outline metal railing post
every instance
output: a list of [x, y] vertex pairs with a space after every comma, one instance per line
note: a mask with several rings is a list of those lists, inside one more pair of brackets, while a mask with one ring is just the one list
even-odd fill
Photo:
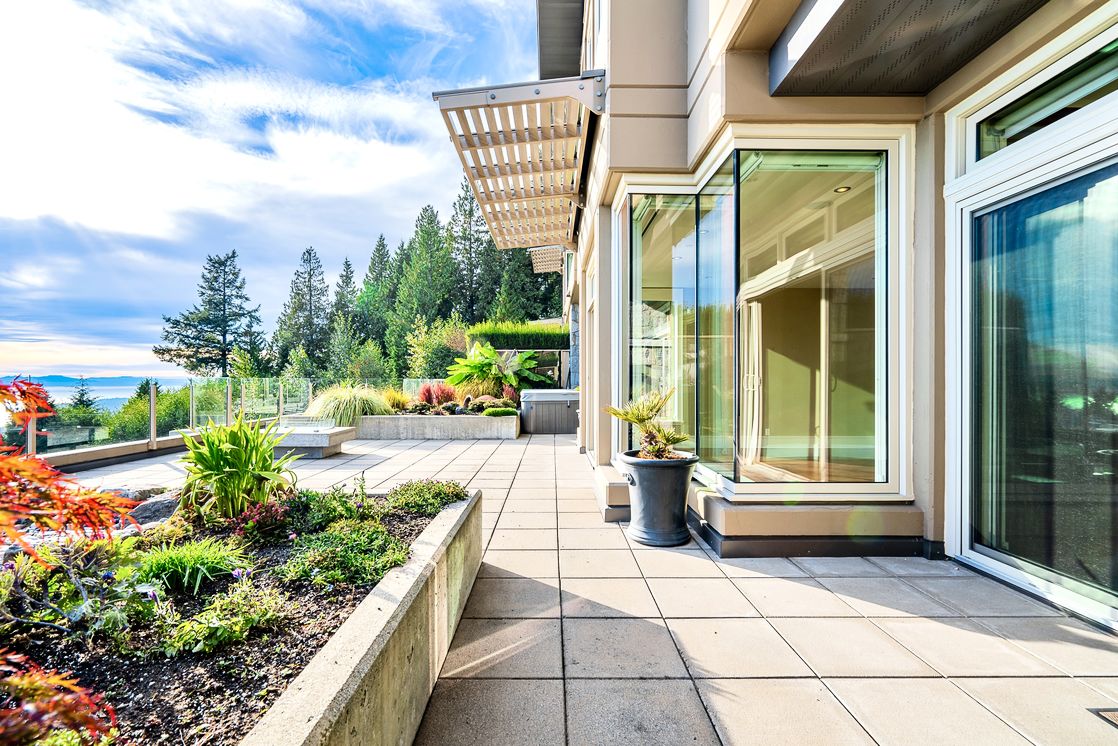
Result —
[[189, 380], [189, 417], [188, 422], [189, 428], [193, 430], [196, 426], [196, 404], [194, 380]]
[[157, 439], [158, 435], [157, 424], [157, 409], [156, 405], [157, 393], [157, 385], [154, 381], [149, 384], [149, 439], [148, 446], [149, 450], [155, 450], [157, 447]]
[[279, 379], [278, 384], [278, 396], [277, 398], [278, 402], [277, 417], [281, 419], [284, 415], [284, 409], [285, 405], [284, 398], [284, 387], [282, 379]]
[[245, 403], [246, 393], [246, 385], [244, 379], [241, 379], [240, 384], [240, 412], [243, 416], [246, 411]]
[[231, 423], [232, 417], [232, 380], [226, 377], [225, 404], [225, 418], [224, 422], [227, 426]]
[[313, 382], [314, 381], [310, 379], [306, 379], [307, 381], [308, 403], [308, 407], [314, 396]]
[[27, 423], [26, 432], [27, 442], [25, 452], [29, 455], [33, 456], [37, 454], [37, 417], [31, 417]]

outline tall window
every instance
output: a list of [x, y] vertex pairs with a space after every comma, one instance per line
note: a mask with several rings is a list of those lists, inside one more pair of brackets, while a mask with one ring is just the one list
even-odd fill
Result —
[[738, 480], [750, 482], [807, 482], [870, 483], [887, 481], [886, 316], [885, 155], [877, 152], [741, 151], [739, 155], [740, 242], [737, 297], [740, 405], [739, 409]]
[[1118, 361], [1118, 167], [1113, 163], [975, 216], [971, 262], [971, 346], [973, 389], [970, 419], [972, 525], [971, 538], [978, 552], [1024, 561], [1028, 569], [1113, 605], [1118, 604]]
[[696, 375], [695, 338], [695, 198], [690, 196], [658, 195], [638, 195], [632, 201], [632, 229], [630, 331], [630, 393], [635, 398], [649, 391], [676, 390], [663, 419], [673, 427], [693, 437], [679, 448], [694, 449]]
[[734, 160], [730, 157], [700, 192], [698, 208], [698, 298], [699, 430], [698, 450], [703, 463], [723, 476], [733, 477], [734, 433], [734, 302], [735, 280], [734, 213]]

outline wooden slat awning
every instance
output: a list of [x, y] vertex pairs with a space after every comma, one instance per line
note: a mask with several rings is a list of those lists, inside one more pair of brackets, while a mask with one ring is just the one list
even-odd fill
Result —
[[432, 93], [439, 106], [453, 143], [498, 248], [575, 247], [578, 212], [580, 208], [584, 159], [593, 118], [604, 110], [604, 70], [594, 70], [575, 77], [527, 83]]

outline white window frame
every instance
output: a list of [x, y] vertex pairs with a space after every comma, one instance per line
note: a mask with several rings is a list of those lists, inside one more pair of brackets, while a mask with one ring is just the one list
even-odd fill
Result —
[[[618, 208], [627, 201], [623, 198], [639, 194], [673, 194], [696, 195], [734, 150], [875, 150], [887, 153], [886, 176], [887, 221], [886, 226], [887, 285], [888, 292], [886, 348], [887, 372], [887, 481], [874, 483], [778, 482], [736, 483], [700, 463], [695, 477], [733, 503], [783, 503], [792, 500], [802, 503], [910, 503], [915, 499], [911, 478], [912, 408], [912, 307], [911, 272], [913, 253], [915, 126], [900, 124], [844, 124], [766, 125], [734, 123], [725, 128], [694, 174], [624, 174], [613, 202], [615, 224], [623, 218]], [[628, 247], [621, 247], [619, 232], [615, 232], [615, 270], [626, 270]], [[624, 319], [614, 327], [615, 349], [623, 349], [627, 331]], [[619, 285], [620, 308], [627, 309], [630, 302], [628, 281]], [[624, 402], [629, 396], [625, 375], [619, 398]]]
[[946, 395], [945, 492], [945, 553], [1063, 607], [1118, 630], [1118, 610], [1026, 570], [1027, 564], [990, 556], [971, 548], [970, 442], [971, 370], [970, 350], [971, 316], [970, 279], [971, 234], [974, 215], [1018, 200], [1075, 177], [1118, 156], [1118, 93], [1108, 96], [981, 160], [977, 160], [976, 126], [991, 113], [1001, 109], [1118, 37], [1118, 2], [1111, 2], [994, 80], [945, 114], [947, 181], [944, 189], [946, 252], [945, 271]]

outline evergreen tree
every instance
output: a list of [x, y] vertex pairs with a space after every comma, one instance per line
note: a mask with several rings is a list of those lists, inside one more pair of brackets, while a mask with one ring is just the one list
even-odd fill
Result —
[[497, 253], [480, 207], [475, 198], [468, 181], [464, 179], [447, 228], [448, 240], [458, 272], [458, 281], [454, 300], [456, 309], [465, 322], [474, 323], [485, 318], [484, 312], [492, 302], [499, 284], [500, 274]]
[[278, 323], [273, 342], [277, 368], [286, 369], [288, 358], [295, 349], [300, 347], [317, 369], [325, 366], [326, 348], [330, 334], [330, 305], [329, 290], [324, 276], [321, 262], [313, 247], [308, 247], [302, 254], [299, 266], [291, 282], [289, 299], [285, 304]]
[[175, 317], [164, 316], [162, 339], [167, 344], [154, 346], [153, 350], [157, 358], [180, 366], [193, 373], [207, 374], [217, 372], [224, 376], [228, 375], [230, 356], [246, 329], [259, 323], [259, 306], [250, 308], [244, 280], [237, 262], [237, 253], [235, 249], [228, 254], [207, 256], [198, 288], [199, 303], [187, 311]]
[[363, 282], [355, 303], [354, 326], [356, 333], [361, 340], [371, 340], [383, 343], [395, 291], [396, 275], [394, 271], [396, 266], [382, 233], [375, 244]]
[[399, 376], [406, 370], [407, 345], [406, 338], [418, 318], [427, 322], [448, 316], [452, 305], [452, 295], [457, 271], [435, 209], [429, 205], [422, 209], [417, 219], [415, 233], [409, 243], [405, 265], [397, 287], [395, 302], [386, 333], [386, 349], [394, 375]]
[[533, 315], [537, 308], [534, 302], [535, 281], [530, 258], [525, 250], [517, 249], [507, 251], [508, 261], [502, 274], [500, 285], [494, 302], [490, 308], [488, 318], [494, 321], [523, 321], [539, 317]]
[[241, 375], [233, 371], [232, 375], [236, 377], [267, 377], [275, 374], [271, 352], [263, 331], [256, 326], [255, 318], [247, 325], [238, 342], [236, 350], [240, 352], [243, 359], [239, 363], [242, 371], [251, 370], [253, 375]]
[[353, 318], [357, 294], [353, 267], [347, 256], [344, 261], [335, 290], [334, 301], [331, 314], [333, 320], [339, 313], [348, 320]]
[[332, 384], [348, 379], [351, 375], [351, 367], [357, 355], [360, 345], [354, 334], [351, 320], [341, 313], [334, 315], [331, 334], [327, 348], [327, 358], [326, 377]]
[[153, 378], [149, 377], [145, 377], [138, 383], [134, 397], [148, 398], [150, 395], [150, 389], [152, 384], [154, 383], [158, 397], [160, 390], [160, 384]]
[[98, 397], [93, 396], [90, 386], [84, 376], [80, 376], [68, 406], [73, 408], [94, 409], [99, 401]]

